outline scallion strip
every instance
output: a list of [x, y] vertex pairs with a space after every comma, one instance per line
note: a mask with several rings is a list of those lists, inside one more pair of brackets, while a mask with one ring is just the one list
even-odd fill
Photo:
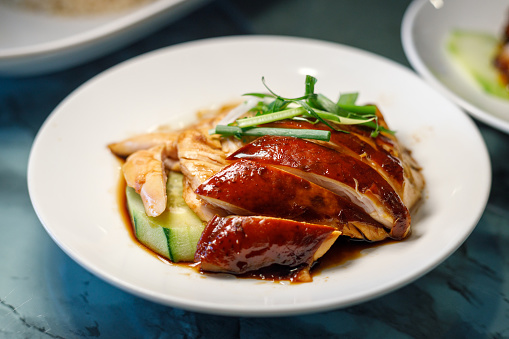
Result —
[[372, 115], [376, 114], [376, 106], [372, 105], [359, 106], [355, 105], [339, 105], [337, 106], [347, 111], [360, 114], [372, 114]]
[[342, 124], [352, 125], [357, 124], [364, 124], [372, 121], [375, 117], [357, 118], [351, 118], [339, 116], [335, 114], [324, 111], [314, 109], [312, 114], [302, 107], [297, 107], [273, 113], [269, 113], [252, 117], [240, 119], [236, 121], [238, 127], [243, 128], [247, 128], [292, 118], [299, 116], [311, 117], [315, 118], [319, 117], [320, 121], [326, 120]]
[[[250, 93], [244, 94], [264, 99], [274, 99], [271, 103], [261, 102], [256, 108], [257, 113], [255, 117], [240, 119], [231, 125], [237, 124], [240, 128], [246, 128], [265, 124], [286, 119], [292, 119], [300, 117], [305, 119], [311, 117], [321, 122], [336, 131], [342, 131], [329, 124], [329, 122], [335, 122], [339, 124], [361, 124], [373, 129], [371, 136], [374, 137], [378, 136], [379, 132], [384, 132], [394, 134], [394, 132], [382, 127], [378, 124], [377, 109], [374, 105], [359, 106], [355, 104], [359, 95], [356, 92], [340, 94], [338, 101], [334, 102], [322, 94], [314, 92], [317, 79], [307, 74], [305, 84], [305, 95], [297, 98], [286, 98], [277, 94], [267, 86], [264, 76], [262, 79], [263, 84], [270, 94], [256, 93]], [[292, 103], [301, 106], [298, 108], [288, 108]]]
[[316, 101], [318, 105], [322, 106], [325, 111], [331, 112], [340, 116], [356, 118], [357, 116], [350, 114], [352, 113], [359, 114], [361, 118], [365, 118], [364, 115], [376, 115], [376, 106], [370, 105], [364, 106], [360, 106], [348, 104], [337, 104], [322, 94], [318, 94], [316, 97]]
[[237, 126], [217, 125], [215, 128], [210, 130], [208, 134], [220, 134], [224, 136], [233, 136], [237, 137], [248, 136], [255, 136], [255, 137], [267, 135], [280, 136], [286, 136], [299, 138], [312, 139], [324, 141], [329, 141], [331, 136], [331, 132], [324, 130], [302, 129], [274, 128], [254, 127], [256, 128], [243, 129]]
[[[345, 125], [349, 125], [364, 124], [371, 122], [376, 119], [373, 115], [373, 117], [367, 116], [369, 117], [352, 118], [340, 116], [335, 114], [320, 110], [314, 109], [314, 113], [322, 119], [334, 122]], [[316, 118], [316, 116], [306, 111], [302, 112], [302, 117], [311, 117]]]
[[307, 74], [305, 81], [305, 95], [310, 95], [314, 94], [314, 88], [317, 81], [317, 79], [312, 76], [308, 75]]
[[341, 93], [337, 103], [339, 105], [355, 105], [355, 103], [358, 97], [358, 92], [355, 92], [351, 93]]
[[303, 107], [309, 115], [313, 116], [319, 120], [333, 130], [338, 131], [340, 130], [338, 129], [337, 129], [331, 125], [314, 110], [307, 102], [301, 101], [297, 101], [297, 103]]
[[255, 126], [259, 125], [292, 118], [306, 113], [305, 109], [301, 107], [293, 108], [273, 113], [270, 113], [256, 116], [247, 118], [239, 119], [236, 122], [238, 127], [243, 128]]
[[394, 135], [396, 132], [392, 130], [387, 129], [384, 127], [379, 125], [374, 121], [370, 121], [368, 122], [360, 124], [363, 125], [373, 129], [371, 136], [374, 137], [378, 136], [379, 132], [383, 132], [387, 133], [391, 135]]

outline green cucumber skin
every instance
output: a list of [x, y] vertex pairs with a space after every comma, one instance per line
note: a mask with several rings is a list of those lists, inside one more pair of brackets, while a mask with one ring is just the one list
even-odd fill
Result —
[[169, 247], [162, 227], [154, 225], [149, 216], [146, 215], [141, 198], [135, 191], [133, 188], [127, 186], [126, 191], [127, 204], [130, 217], [133, 224], [135, 238], [142, 244], [151, 250], [165, 258], [170, 258], [169, 253]]
[[182, 197], [182, 191], [183, 187], [182, 183], [183, 177], [181, 173], [171, 172], [168, 178], [167, 187], [168, 204], [166, 211], [157, 217], [151, 217], [146, 215], [141, 197], [130, 187], [126, 187], [126, 194], [128, 209], [134, 229], [135, 236], [139, 242], [156, 253], [174, 262], [192, 262], [198, 241], [204, 228], [204, 224], [187, 205]]
[[487, 34], [478, 32], [459, 30], [455, 30], [450, 33], [447, 48], [448, 53], [456, 63], [462, 69], [487, 93], [500, 98], [509, 99], [509, 91], [501, 82], [498, 72], [492, 63], [496, 50], [498, 42], [494, 36]]
[[190, 232], [184, 228], [163, 228], [164, 232], [166, 238], [168, 243], [169, 255], [172, 261], [175, 262], [183, 261], [188, 262], [193, 261], [198, 241], [201, 234], [201, 230], [197, 240], [195, 236], [193, 236], [195, 232]]
[[196, 251], [197, 245], [205, 226], [201, 220], [189, 207], [183, 198], [183, 174], [175, 172], [170, 172], [167, 183], [168, 209], [168, 223], [165, 229], [165, 234], [167, 238], [169, 251], [171, 260], [175, 262], [184, 261], [194, 261], [194, 255]]

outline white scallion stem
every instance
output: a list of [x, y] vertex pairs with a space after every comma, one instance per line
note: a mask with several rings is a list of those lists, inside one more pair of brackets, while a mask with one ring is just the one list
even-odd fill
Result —
[[246, 101], [232, 109], [218, 124], [219, 125], [227, 125], [233, 122], [253, 108], [261, 101], [259, 98], [251, 98]]

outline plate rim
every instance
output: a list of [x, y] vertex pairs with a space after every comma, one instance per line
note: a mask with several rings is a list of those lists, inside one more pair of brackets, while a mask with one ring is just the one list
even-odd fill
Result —
[[[90, 79], [70, 93], [62, 102], [58, 104], [43, 123], [36, 136], [30, 152], [27, 172], [28, 190], [33, 207], [41, 223], [55, 243], [69, 256], [81, 266], [95, 275], [117, 287], [134, 295], [162, 304], [200, 312], [224, 315], [259, 316], [280, 316], [304, 314], [312, 312], [324, 311], [346, 307], [379, 297], [398, 289], [426, 274], [447, 259], [468, 237], [475, 228], [484, 211], [489, 195], [491, 184], [491, 166], [486, 146], [478, 129], [469, 117], [464, 115], [467, 120], [478, 134], [483, 146], [486, 170], [484, 179], [488, 184], [483, 196], [483, 202], [479, 207], [478, 213], [469, 230], [455, 247], [451, 247], [444, 257], [436, 262], [429, 262], [427, 266], [415, 272], [396, 284], [392, 283], [386, 289], [374, 291], [361, 297], [353, 297], [339, 305], [335, 303], [314, 302], [314, 307], [302, 308], [286, 305], [271, 305], [270, 309], [257, 307], [247, 309], [243, 306], [236, 307], [211, 304], [191, 304], [180, 299], [164, 300], [149, 290], [142, 289], [96, 269], [91, 269], [90, 265], [57, 239], [54, 233], [48, 228], [39, 211], [33, 197], [33, 161], [39, 139], [51, 122], [61, 111], [61, 107], [88, 86], [92, 86], [99, 78], [106, 77], [120, 68], [128, 67], [144, 58], [148, 58], [159, 53], [169, 53], [182, 48], [193, 48], [200, 47], [204, 44], [212, 44], [218, 42], [252, 39], [259, 39], [263, 41], [289, 41], [324, 45], [334, 48], [346, 49], [358, 53], [386, 62], [419, 79], [413, 72], [406, 67], [382, 56], [353, 47], [331, 42], [307, 38], [269, 35], [252, 35], [244, 36], [236, 36], [220, 37], [197, 40], [166, 47], [134, 57], [110, 68]], [[442, 95], [435, 90], [430, 88], [434, 92], [440, 96]]]

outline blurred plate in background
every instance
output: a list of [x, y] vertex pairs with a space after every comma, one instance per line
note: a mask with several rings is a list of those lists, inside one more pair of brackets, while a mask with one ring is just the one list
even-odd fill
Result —
[[157, 30], [207, 0], [157, 0], [140, 6], [112, 13], [81, 15], [60, 15], [47, 12], [26, 9], [21, 6], [15, 7], [0, 2], [0, 75], [7, 76], [27, 76], [41, 74], [64, 69], [74, 66], [105, 54], [139, 39]]
[[509, 0], [486, 1], [472, 0], [446, 0], [441, 8], [437, 9], [427, 0], [415, 0], [407, 9], [402, 24], [402, 39], [404, 50], [413, 68], [429, 83], [477, 119], [509, 134], [509, 100], [501, 99], [490, 95], [484, 92], [474, 83], [465, 78], [450, 61], [446, 53], [446, 38], [453, 29], [458, 29], [483, 32], [497, 37], [502, 36], [503, 29], [509, 20]]

